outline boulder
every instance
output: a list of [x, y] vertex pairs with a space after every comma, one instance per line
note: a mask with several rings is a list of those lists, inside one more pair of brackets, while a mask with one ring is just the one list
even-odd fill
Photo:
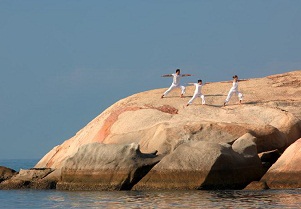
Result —
[[301, 188], [301, 138], [287, 148], [277, 161], [276, 161], [262, 178], [261, 180], [262, 182], [266, 182], [269, 188], [275, 189], [294, 188]]
[[248, 157], [250, 156], [251, 158], [254, 157], [255, 154], [257, 154], [257, 145], [255, 144], [256, 138], [257, 137], [255, 137], [249, 133], [246, 133], [235, 141], [232, 145], [232, 149], [236, 152], [240, 154], [246, 156], [244, 157]]
[[191, 141], [179, 145], [173, 152], [166, 156], [140, 181], [132, 188], [135, 190], [156, 189], [241, 189], [251, 182], [260, 179], [262, 175], [261, 164], [257, 152], [255, 143], [250, 142], [246, 144], [246, 148], [241, 145], [236, 147], [240, 151], [238, 152], [234, 151], [231, 146], [225, 143], [221, 144], [203, 141]]
[[53, 171], [53, 169], [47, 168], [41, 169], [33, 168], [28, 170], [22, 169], [21, 169], [19, 173], [11, 178], [0, 183], [0, 189], [51, 189], [55, 189], [56, 183], [55, 181], [46, 180], [42, 179], [44, 178]]
[[14, 170], [3, 166], [0, 166], [0, 182], [4, 181], [5, 180], [9, 179], [18, 173]]
[[122, 145], [112, 144], [92, 143], [83, 146], [79, 148], [75, 155], [67, 159], [62, 169], [62, 180], [57, 185], [57, 189], [64, 190], [128, 190], [146, 174], [162, 157], [156, 155], [156, 152], [148, 154], [141, 153], [139, 149], [139, 145], [134, 143]]

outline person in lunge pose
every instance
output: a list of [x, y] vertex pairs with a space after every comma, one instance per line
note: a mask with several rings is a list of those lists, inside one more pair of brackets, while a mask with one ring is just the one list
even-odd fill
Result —
[[238, 81], [242, 81], [244, 80], [239, 80], [237, 75], [234, 75], [233, 78], [233, 84], [224, 103], [224, 107], [227, 104], [234, 93], [238, 96], [239, 100], [240, 105], [241, 103], [243, 98], [243, 94], [242, 93], [238, 91]]
[[202, 105], [206, 104], [205, 103], [205, 98], [203, 94], [201, 93], [202, 85], [203, 87], [202, 80], [198, 80], [198, 83], [189, 83], [187, 84], [194, 85], [195, 87], [195, 89], [193, 97], [190, 99], [186, 106], [188, 106], [198, 97], [200, 97], [202, 100]]
[[191, 76], [191, 74], [182, 74], [180, 73], [180, 69], [178, 69], [177, 68], [176, 73], [170, 74], [162, 75], [162, 77], [173, 77], [173, 81], [171, 85], [164, 93], [161, 97], [162, 98], [166, 96], [169, 92], [176, 88], [181, 88], [181, 96], [182, 98], [185, 93], [185, 89], [186, 89], [185, 87], [180, 85], [180, 78], [183, 77], [187, 76]]

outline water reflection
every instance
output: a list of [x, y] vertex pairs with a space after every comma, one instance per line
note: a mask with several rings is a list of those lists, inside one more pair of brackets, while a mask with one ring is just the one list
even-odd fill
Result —
[[0, 196], [1, 208], [301, 208], [301, 190], [278, 190], [256, 191], [130, 191], [108, 192], [71, 192], [47, 190], [48, 191], [22, 190], [17, 191], [0, 191]]

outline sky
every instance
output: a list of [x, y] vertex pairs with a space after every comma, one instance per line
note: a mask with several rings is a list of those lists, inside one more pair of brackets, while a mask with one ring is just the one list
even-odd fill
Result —
[[301, 69], [300, 51], [301, 47], [301, 1], [297, 0], [250, 1], [236, 0], [73, 0], [0, 0], [0, 159], [40, 159], [50, 150], [73, 136], [89, 122], [107, 108], [119, 100], [136, 93], [159, 88], [168, 88], [171, 82], [170, 78], [162, 78], [161, 74], [173, 74], [178, 67], [184, 73], [192, 73], [193, 77], [185, 78], [185, 82], [194, 82], [198, 79], [208, 82], [230, 80], [235, 73], [241, 78], [254, 78]]

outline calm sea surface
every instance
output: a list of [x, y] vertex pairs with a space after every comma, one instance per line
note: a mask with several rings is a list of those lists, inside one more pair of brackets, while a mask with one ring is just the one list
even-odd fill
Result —
[[[104, 192], [100, 191], [94, 192], [75, 192], [48, 190], [0, 190], [0, 208], [22, 208], [26, 209], [33, 208], [187, 208], [185, 209], [194, 208], [254, 208], [301, 208], [301, 189], [293, 190], [277, 190], [255, 191], [239, 191], [235, 190], [225, 191], [126, 191]], [[18, 170], [22, 168], [26, 169], [34, 166], [38, 160], [0, 160], [0, 165], [6, 166]]]

